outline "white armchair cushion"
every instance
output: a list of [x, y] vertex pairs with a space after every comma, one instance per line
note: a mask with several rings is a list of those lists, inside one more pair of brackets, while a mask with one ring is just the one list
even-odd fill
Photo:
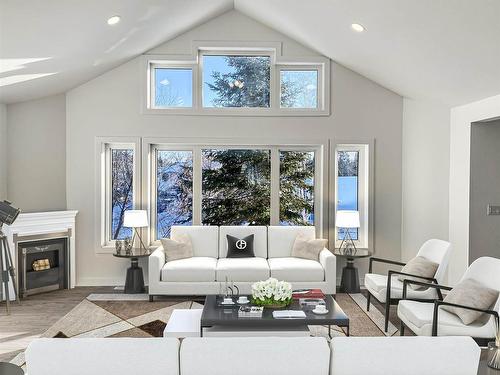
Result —
[[225, 281], [226, 277], [231, 280], [237, 282], [253, 282], [268, 279], [270, 274], [269, 270], [269, 266], [265, 258], [255, 257], [253, 258], [222, 258], [217, 261], [216, 280], [219, 281]]
[[[431, 336], [432, 332], [432, 326], [434, 307], [433, 303], [422, 302], [407, 300], [401, 300], [398, 306], [398, 317], [416, 334], [422, 336]], [[438, 335], [441, 336], [451, 335], [456, 336], [465, 336], [489, 338], [494, 336], [494, 331], [493, 324], [490, 320], [486, 323], [477, 321], [469, 325], [465, 325], [457, 316], [440, 308], [438, 315]]]
[[[379, 301], [383, 303], [386, 302], [387, 286], [387, 282], [388, 276], [377, 274], [369, 273], [365, 275], [364, 283], [369, 292]], [[423, 290], [414, 290], [411, 288], [407, 288], [407, 298], [433, 299], [437, 297], [436, 289], [430, 288]], [[391, 298], [402, 298], [403, 290], [403, 283], [399, 280], [397, 275], [393, 275], [391, 279]]]
[[172, 226], [171, 231], [171, 239], [178, 241], [179, 237], [177, 236], [187, 234], [191, 240], [193, 251], [193, 255], [196, 257], [208, 257], [217, 258], [218, 256], [219, 230], [217, 226]]
[[221, 226], [220, 229], [219, 258], [227, 258], [227, 234], [237, 238], [241, 239], [250, 235], [254, 234], [253, 246], [255, 257], [267, 258], [267, 226]]
[[316, 239], [315, 226], [268, 226], [268, 240], [269, 254], [268, 258], [283, 258], [290, 257], [292, 253], [292, 249], [296, 239], [299, 234], [306, 239]]
[[271, 276], [279, 280], [284, 280], [290, 282], [305, 282], [324, 281], [325, 275], [322, 265], [317, 261], [306, 259], [290, 257], [285, 258], [274, 258], [268, 259], [271, 275]]
[[210, 257], [194, 257], [190, 258], [176, 260], [165, 263], [161, 272], [161, 281], [180, 282], [214, 282], [216, 277], [216, 271], [217, 259]]
[[476, 375], [480, 357], [480, 347], [469, 337], [334, 337], [331, 343], [331, 375], [338, 375], [464, 375]]

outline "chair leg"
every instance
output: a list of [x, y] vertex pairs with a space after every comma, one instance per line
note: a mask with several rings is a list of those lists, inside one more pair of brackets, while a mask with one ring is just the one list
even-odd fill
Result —
[[389, 317], [390, 311], [390, 300], [387, 300], [385, 306], [385, 332], [389, 331], [388, 330]]
[[400, 336], [404, 336], [405, 326], [403, 321], [401, 321], [400, 326]]
[[370, 307], [371, 294], [372, 293], [368, 292], [367, 303], [367, 311], [369, 311]]

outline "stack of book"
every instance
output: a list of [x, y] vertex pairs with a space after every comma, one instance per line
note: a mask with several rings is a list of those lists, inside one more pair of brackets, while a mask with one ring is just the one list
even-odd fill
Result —
[[306, 289], [302, 290], [299, 290], [293, 291], [292, 298], [297, 300], [304, 299], [325, 299], [325, 294], [320, 290], [322, 289]]
[[263, 311], [264, 307], [254, 306], [241, 306], [238, 311], [238, 317], [241, 318], [261, 318], [262, 316]]
[[300, 306], [303, 307], [309, 307], [314, 308], [318, 305], [326, 305], [326, 303], [324, 299], [318, 298], [300, 298], [299, 301]]

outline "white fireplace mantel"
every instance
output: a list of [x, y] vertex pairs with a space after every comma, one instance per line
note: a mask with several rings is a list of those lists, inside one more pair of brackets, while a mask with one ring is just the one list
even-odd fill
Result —
[[23, 241], [21, 238], [41, 236], [45, 237], [53, 235], [57, 237], [63, 236], [68, 238], [69, 260], [69, 287], [74, 289], [76, 281], [76, 268], [75, 261], [76, 243], [75, 222], [78, 211], [72, 210], [70, 211], [57, 211], [47, 212], [21, 213], [12, 225], [3, 227], [3, 231], [7, 238], [12, 256], [14, 260], [14, 265], [17, 265], [17, 245], [18, 241]]

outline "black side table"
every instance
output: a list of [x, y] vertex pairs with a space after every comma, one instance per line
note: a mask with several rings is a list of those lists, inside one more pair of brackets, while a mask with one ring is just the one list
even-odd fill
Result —
[[360, 287], [359, 282], [358, 269], [354, 265], [354, 260], [358, 258], [363, 258], [370, 257], [371, 253], [367, 250], [363, 249], [358, 249], [354, 251], [350, 252], [344, 252], [337, 249], [332, 253], [338, 257], [345, 258], [347, 263], [345, 267], [343, 268], [342, 273], [341, 283], [340, 290], [345, 293], [360, 293]]
[[150, 249], [138, 248], [133, 248], [130, 252], [126, 253], [123, 249], [119, 254], [115, 252], [113, 256], [121, 258], [126, 258], [131, 259], [131, 266], [127, 269], [124, 293], [129, 294], [136, 294], [145, 292], [144, 280], [142, 268], [138, 266], [138, 262], [139, 258], [149, 257], [151, 253]]

